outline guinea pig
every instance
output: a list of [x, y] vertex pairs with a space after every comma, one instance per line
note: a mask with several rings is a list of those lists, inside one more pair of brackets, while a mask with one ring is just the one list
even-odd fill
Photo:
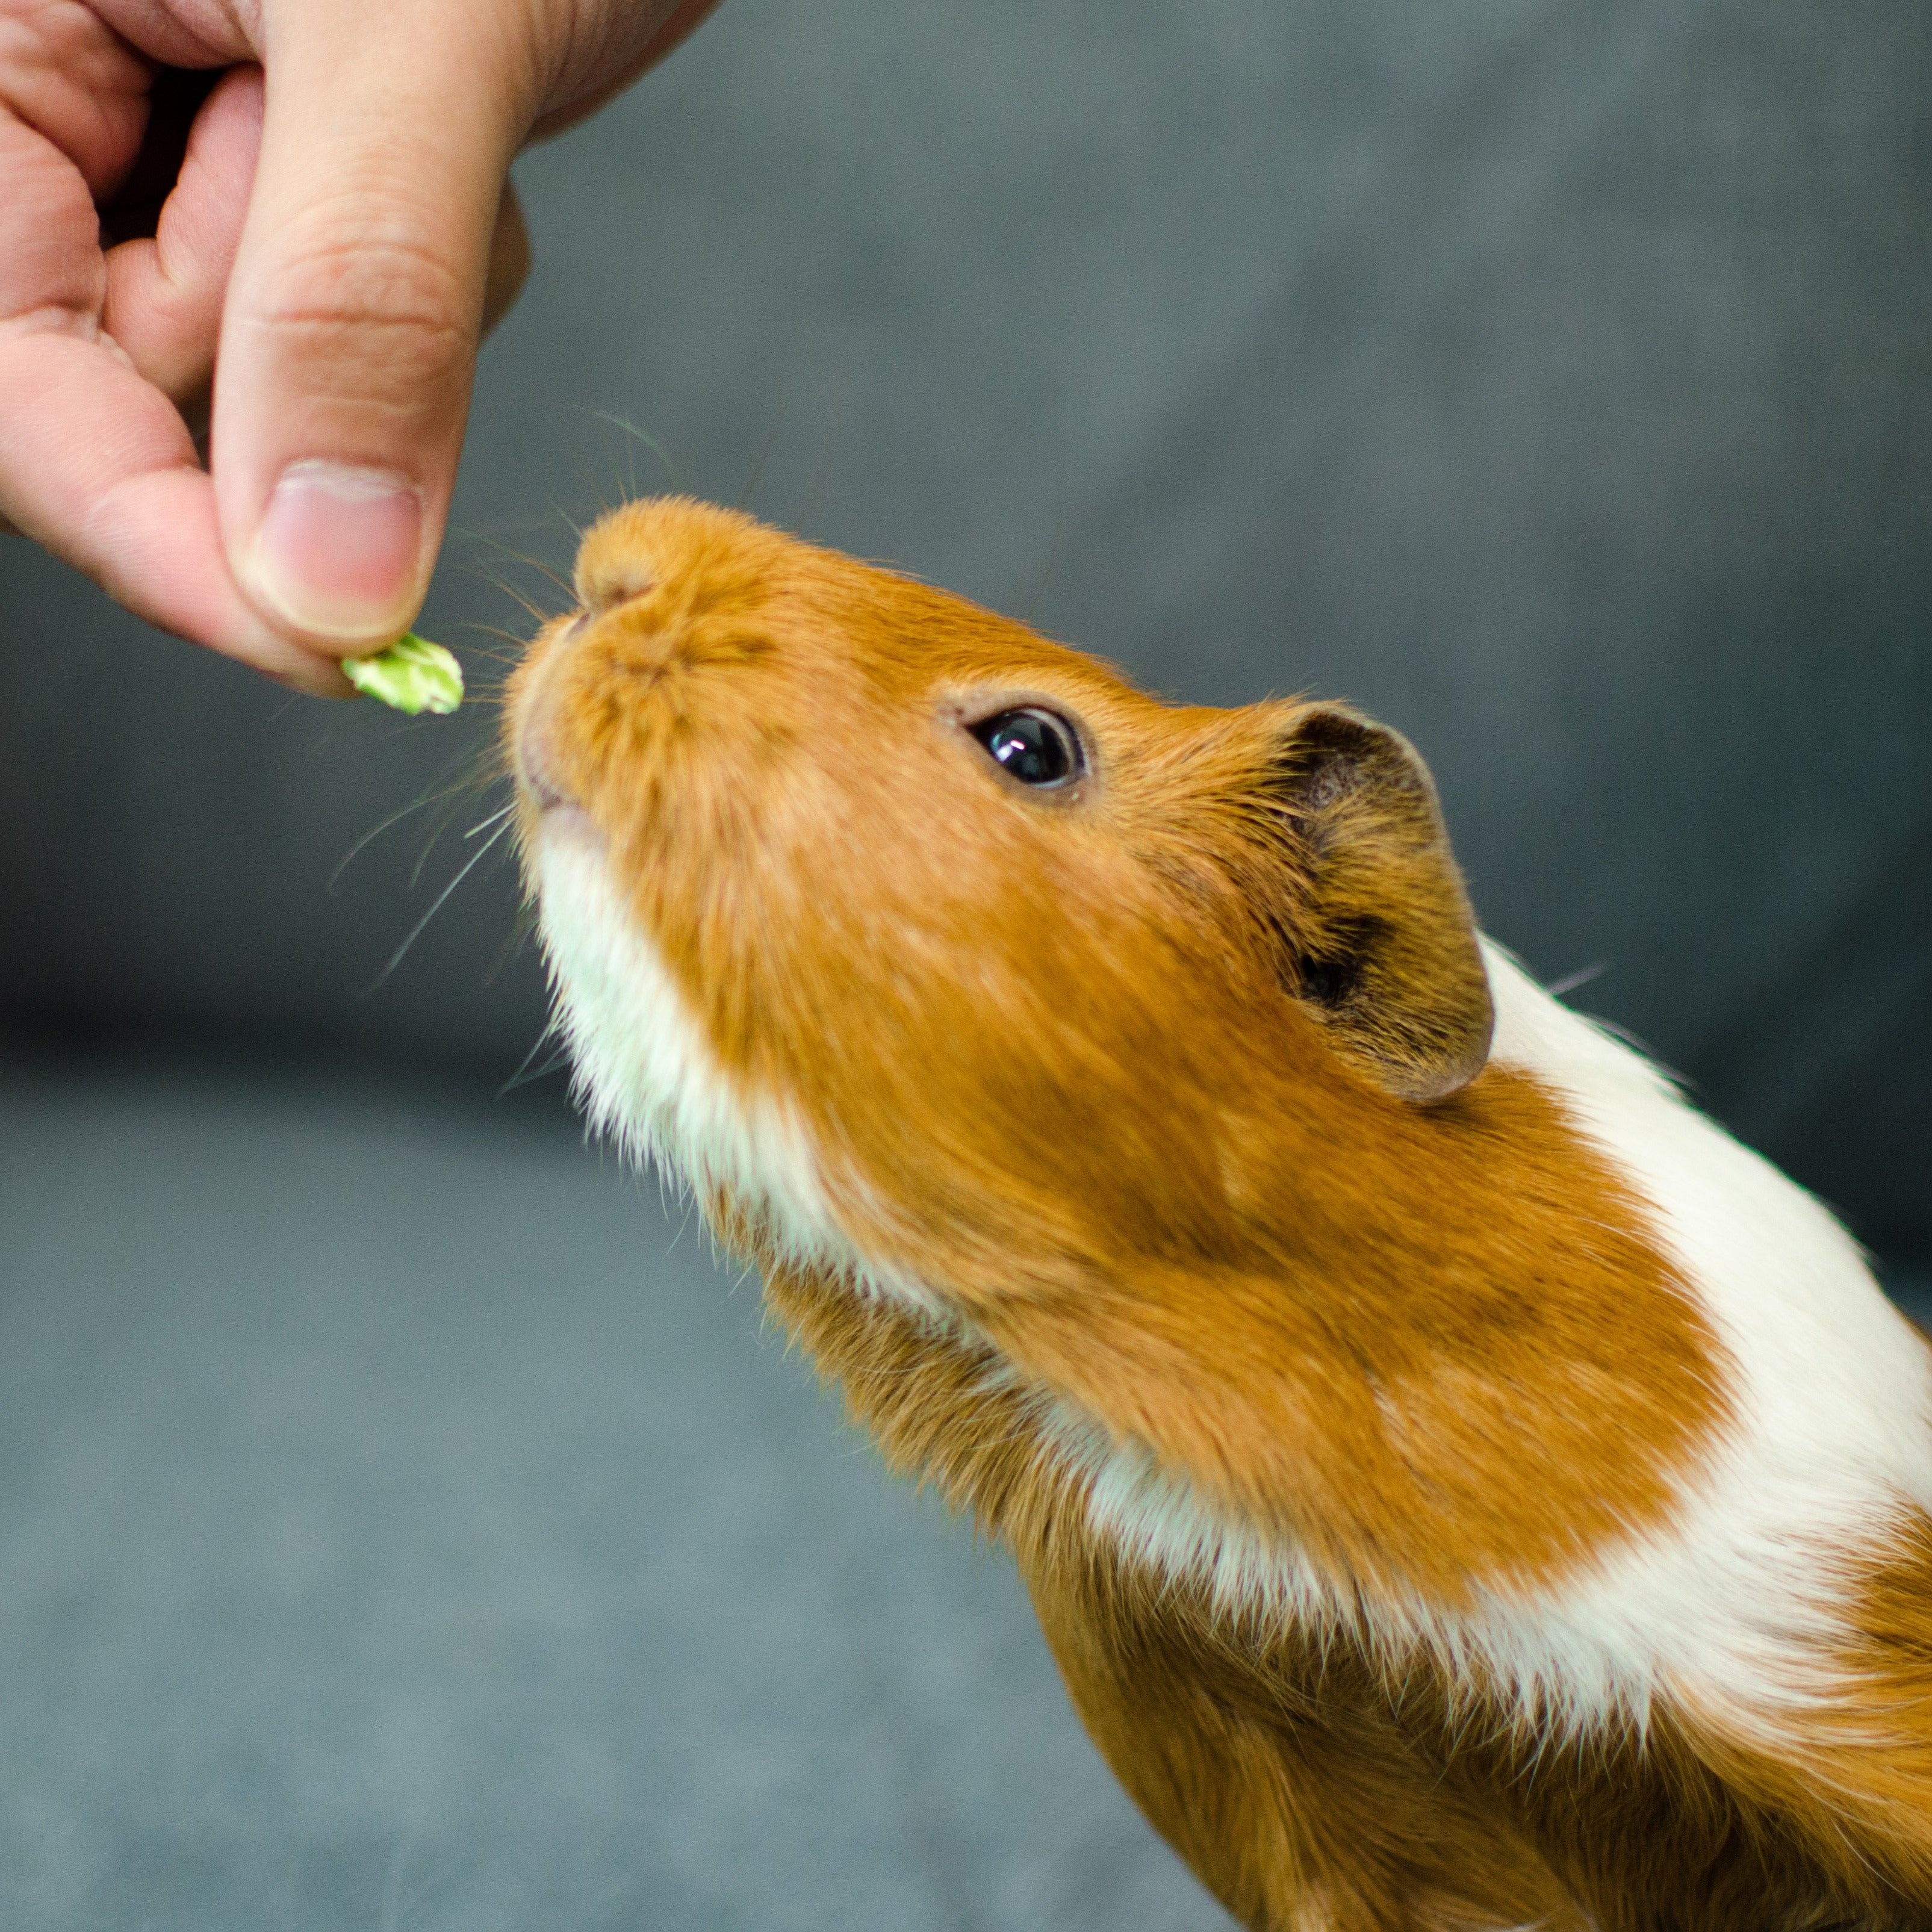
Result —
[[967, 602], [688, 500], [620, 508], [583, 541], [572, 613], [544, 628], [513, 677], [506, 718], [526, 868], [581, 1094], [595, 1124], [680, 1176], [894, 1465], [933, 1484], [1012, 1550], [1079, 1717], [1134, 1800], [1240, 1923], [1274, 1931], [1801, 1932], [1932, 1925], [1932, 1360], [1826, 1210], [1696, 1112], [1647, 1060], [1547, 994], [1475, 928], [1428, 773], [1403, 739], [1339, 704], [1271, 701], [1226, 710], [1164, 704], [1100, 663]]

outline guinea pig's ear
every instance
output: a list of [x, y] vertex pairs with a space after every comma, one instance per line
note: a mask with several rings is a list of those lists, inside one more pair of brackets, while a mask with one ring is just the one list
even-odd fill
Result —
[[1444, 1098], [1473, 1080], [1486, 1060], [1494, 1019], [1490, 992], [1469, 905], [1426, 767], [1402, 736], [1342, 707], [1320, 704], [1292, 711], [1272, 742], [1244, 815], [1261, 845], [1260, 863], [1240, 882], [1264, 929], [1282, 982], [1323, 1026], [1345, 1055], [1390, 1092], [1418, 1102]]

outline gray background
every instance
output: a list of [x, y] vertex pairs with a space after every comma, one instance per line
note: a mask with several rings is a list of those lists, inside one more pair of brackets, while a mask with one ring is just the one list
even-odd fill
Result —
[[16, 1274], [0, 1304], [0, 1921], [12, 1932], [1208, 1932], [1226, 1924], [1103, 1772], [1071, 1717], [1010, 1566], [886, 1475], [760, 1323], [756, 1288], [714, 1268], [695, 1228], [565, 1138], [461, 1106], [451, 1094], [364, 1082], [226, 1080], [149, 1066], [82, 1076], [58, 1066], [0, 1079], [0, 1205]]
[[[1194, 0], [1196, 4], [731, 0], [683, 52], [598, 122], [519, 164], [538, 253], [533, 286], [486, 354], [452, 539], [424, 627], [464, 650], [486, 686], [589, 515], [635, 488], [688, 487], [1020, 613], [1184, 698], [1228, 703], [1300, 688], [1353, 698], [1409, 733], [1433, 764], [1484, 922], [1549, 977], [1602, 968], [1582, 995], [1687, 1073], [1718, 1114], [1832, 1200], [1895, 1270], [1932, 1261], [1932, 14], [1916, 0]], [[0, 1775], [0, 1868], [22, 1874], [9, 1922], [941, 1926], [1201, 1924], [1203, 1912], [1068, 1728], [1007, 1573], [862, 1474], [796, 1372], [752, 1346], [749, 1290], [725, 1302], [655, 1209], [575, 1150], [556, 1078], [494, 1099], [541, 1034], [544, 1000], [507, 866], [484, 860], [374, 993], [382, 965], [471, 851], [459, 835], [491, 808], [487, 703], [446, 724], [296, 702], [134, 624], [20, 544], [0, 549], [0, 1028], [33, 1067], [7, 1090], [5, 1414], [0, 1647], [21, 1690]], [[398, 1145], [451, 1179], [454, 1195], [363, 1216], [354, 1178]], [[606, 1419], [566, 1426], [544, 1392], [578, 1375]], [[559, 1541], [530, 1529], [535, 1490], [560, 1497]], [[364, 833], [425, 801], [332, 877]]]

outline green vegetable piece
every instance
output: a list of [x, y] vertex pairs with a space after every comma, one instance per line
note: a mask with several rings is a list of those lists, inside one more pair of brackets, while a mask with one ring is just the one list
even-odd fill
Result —
[[342, 670], [358, 691], [411, 716], [424, 712], [444, 716], [456, 710], [464, 695], [464, 680], [458, 662], [447, 649], [407, 632], [388, 648], [372, 656], [343, 659]]

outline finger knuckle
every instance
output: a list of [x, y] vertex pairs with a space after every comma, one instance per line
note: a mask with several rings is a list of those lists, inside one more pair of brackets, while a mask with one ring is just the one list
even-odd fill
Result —
[[404, 241], [361, 239], [310, 248], [280, 268], [256, 314], [258, 327], [297, 346], [304, 360], [320, 366], [337, 360], [352, 360], [362, 373], [360, 381], [383, 374], [404, 385], [434, 377], [467, 358], [476, 331], [472, 299], [454, 272], [428, 249]]

